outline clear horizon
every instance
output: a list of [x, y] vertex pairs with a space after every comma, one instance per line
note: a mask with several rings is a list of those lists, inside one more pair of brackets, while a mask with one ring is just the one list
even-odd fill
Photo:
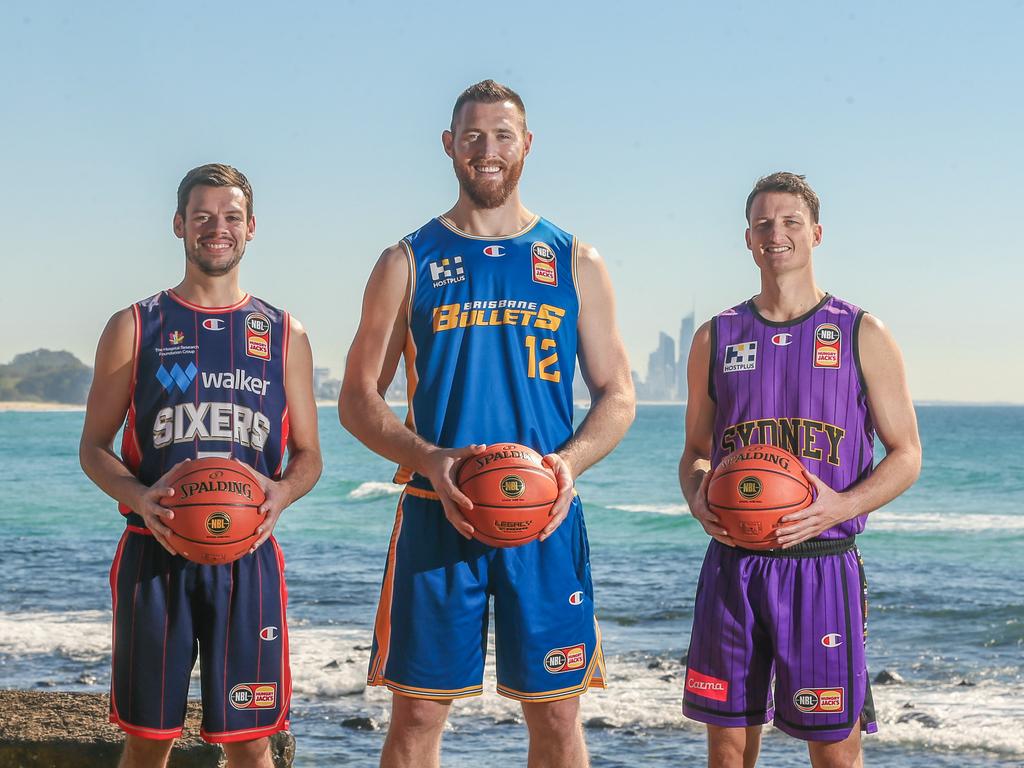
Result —
[[1015, 227], [1024, 159], [1018, 143], [1024, 105], [1017, 97], [1024, 56], [1017, 37], [1024, 24], [1024, 3], [1000, 0], [979, 6], [868, 2], [847, 8], [808, 3], [700, 5], [640, 2], [628, 14], [611, 2], [544, 4], [529, 0], [512, 11], [453, 2], [444, 6], [312, 3], [288, 10], [258, 2], [240, 10], [186, 3], [168, 7], [112, 2], [83, 5], [61, 0], [43, 6], [17, 0], [0, 9], [0, 53], [5, 79], [6, 183], [0, 190], [4, 287], [0, 304], [0, 361], [37, 348], [68, 349], [90, 366], [101, 329], [112, 312], [178, 282], [184, 259], [170, 228], [176, 186], [187, 169], [211, 160], [232, 163], [248, 175], [254, 187], [258, 230], [243, 262], [242, 287], [292, 312], [308, 328], [317, 365], [339, 371], [357, 323], [363, 285], [379, 252], [451, 205], [457, 185], [439, 139], [456, 96], [466, 85], [489, 76], [507, 83], [524, 96], [535, 141], [523, 178], [524, 204], [599, 248], [617, 292], [619, 320], [634, 369], [643, 374], [660, 329], [676, 338], [679, 318], [695, 307], [698, 322], [757, 293], [758, 276], [743, 245], [743, 203], [755, 178], [780, 168], [805, 173], [822, 200], [824, 240], [815, 257], [819, 285], [875, 313], [891, 328], [903, 351], [916, 401], [1023, 402], [1024, 358], [1013, 351], [1016, 301], [1024, 280]]

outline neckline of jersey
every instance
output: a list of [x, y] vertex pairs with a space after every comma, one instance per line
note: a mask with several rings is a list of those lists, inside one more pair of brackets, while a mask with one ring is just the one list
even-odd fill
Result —
[[833, 298], [832, 294], [826, 292], [823, 298], [812, 308], [803, 314], [790, 320], [782, 321], [771, 321], [761, 315], [754, 303], [753, 297], [746, 302], [750, 310], [756, 319], [767, 326], [780, 328], [785, 327], [790, 327], [798, 325], [810, 318], [829, 302]]
[[473, 240], [484, 241], [497, 242], [510, 240], [524, 235], [533, 229], [541, 221], [541, 216], [537, 215], [522, 229], [516, 233], [494, 237], [485, 237], [473, 235], [463, 231], [442, 214], [435, 219], [445, 227], [454, 233], [464, 238]]
[[220, 314], [235, 311], [239, 309], [249, 302], [251, 297], [247, 291], [240, 300], [232, 305], [224, 307], [207, 307], [195, 304], [188, 301], [179, 295], [172, 289], [168, 289], [167, 293], [170, 298], [184, 307], [191, 310], [208, 314]]

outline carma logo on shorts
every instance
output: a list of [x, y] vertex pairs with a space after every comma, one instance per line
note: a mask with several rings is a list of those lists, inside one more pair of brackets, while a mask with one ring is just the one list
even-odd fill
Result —
[[233, 687], [229, 694], [229, 700], [232, 707], [239, 710], [256, 709], [270, 709], [276, 707], [277, 683], [243, 683]]
[[844, 711], [844, 688], [815, 689], [805, 688], [797, 691], [793, 699], [795, 707], [800, 711], [806, 713], [821, 713], [825, 714], [840, 713]]
[[685, 687], [688, 693], [717, 701], [724, 702], [728, 697], [729, 682], [725, 680], [698, 672], [688, 667]]

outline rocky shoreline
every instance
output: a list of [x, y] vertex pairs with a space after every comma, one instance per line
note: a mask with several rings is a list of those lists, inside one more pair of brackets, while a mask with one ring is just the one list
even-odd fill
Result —
[[[120, 756], [123, 733], [108, 721], [109, 700], [106, 694], [1, 690], [0, 699], [0, 768], [108, 768], [115, 765]], [[201, 713], [199, 702], [190, 700], [183, 734], [177, 741], [168, 768], [216, 768], [225, 764], [221, 747], [203, 742], [199, 736]], [[291, 733], [276, 734], [271, 743], [275, 768], [291, 768], [296, 744]]]

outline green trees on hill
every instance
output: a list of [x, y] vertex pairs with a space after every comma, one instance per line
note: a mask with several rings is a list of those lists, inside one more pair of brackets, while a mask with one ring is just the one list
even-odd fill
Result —
[[92, 368], [85, 365], [69, 352], [40, 349], [18, 355], [8, 364], [0, 366], [0, 401], [38, 401], [80, 404], [85, 403], [92, 377]]

